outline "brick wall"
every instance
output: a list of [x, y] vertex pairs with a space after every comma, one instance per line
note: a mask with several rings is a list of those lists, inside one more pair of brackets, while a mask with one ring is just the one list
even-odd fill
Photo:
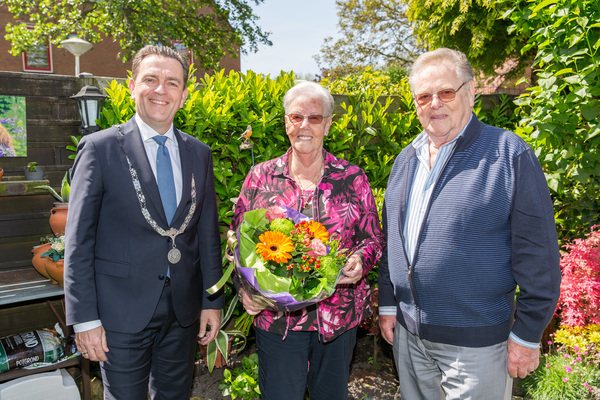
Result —
[[[80, 72], [88, 72], [95, 76], [105, 76], [127, 78], [127, 71], [131, 70], [131, 62], [123, 63], [118, 56], [120, 49], [118, 43], [110, 38], [106, 38], [80, 57]], [[9, 53], [11, 46], [10, 42], [4, 39], [5, 27], [8, 22], [14, 23], [21, 22], [14, 19], [7, 9], [7, 5], [0, 5], [0, 50], [0, 71], [24, 72], [23, 55], [13, 56]], [[73, 76], [75, 72], [75, 57], [65, 49], [51, 44], [51, 50], [53, 61], [53, 75], [68, 75]], [[228, 72], [231, 70], [240, 71], [240, 58], [225, 57], [219, 65]], [[199, 68], [196, 75], [200, 78], [204, 76], [205, 70]]]

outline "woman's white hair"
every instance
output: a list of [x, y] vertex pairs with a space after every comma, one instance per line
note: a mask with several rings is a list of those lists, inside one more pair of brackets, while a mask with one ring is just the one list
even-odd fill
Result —
[[284, 97], [283, 102], [285, 113], [288, 114], [291, 103], [299, 97], [303, 97], [320, 101], [323, 111], [325, 117], [332, 117], [334, 106], [334, 100], [329, 90], [323, 86], [317, 83], [309, 81], [303, 81], [298, 83], [287, 91]]

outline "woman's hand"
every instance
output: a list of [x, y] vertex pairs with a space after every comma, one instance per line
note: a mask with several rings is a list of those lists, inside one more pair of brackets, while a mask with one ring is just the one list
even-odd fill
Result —
[[338, 282], [338, 285], [342, 284], [353, 284], [357, 282], [362, 278], [363, 270], [363, 265], [362, 260], [360, 256], [355, 254], [351, 256], [348, 260], [346, 264], [342, 269], [343, 275]]
[[250, 295], [242, 288], [240, 288], [238, 292], [241, 298], [243, 305], [245, 309], [248, 314], [253, 316], [258, 314], [265, 308], [259, 306], [254, 303]]

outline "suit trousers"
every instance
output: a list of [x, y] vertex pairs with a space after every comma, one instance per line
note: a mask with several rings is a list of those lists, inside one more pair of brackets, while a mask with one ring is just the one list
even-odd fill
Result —
[[148, 392], [153, 400], [188, 400], [193, 378], [193, 366], [199, 329], [199, 321], [188, 327], [181, 327], [175, 316], [172, 303], [171, 287], [167, 285], [163, 289], [160, 299], [150, 323], [142, 332], [131, 334], [107, 331], [106, 336], [109, 349], [106, 362], [100, 362], [104, 388], [104, 399], [115, 400], [147, 400]]
[[411, 400], [448, 400], [452, 399], [469, 400], [511, 400], [512, 381], [507, 368], [507, 341], [492, 346], [476, 348], [457, 346], [431, 342], [420, 338], [407, 331], [401, 324], [396, 322], [393, 351], [399, 378], [401, 399]]
[[348, 390], [349, 369], [356, 341], [357, 328], [355, 326], [330, 342], [323, 343], [317, 331], [304, 332], [288, 331], [286, 337], [255, 328], [257, 348], [259, 359], [259, 384], [262, 400], [304, 400], [307, 388], [311, 400], [347, 400]]

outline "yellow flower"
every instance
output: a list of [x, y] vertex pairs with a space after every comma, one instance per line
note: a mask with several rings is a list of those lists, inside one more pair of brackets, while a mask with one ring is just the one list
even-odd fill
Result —
[[326, 241], [329, 237], [328, 231], [325, 228], [320, 222], [315, 221], [311, 221], [306, 225], [308, 225], [308, 229], [311, 234], [312, 234], [314, 238], [319, 239], [323, 241]]
[[260, 243], [256, 244], [256, 251], [264, 260], [269, 261], [271, 260], [277, 263], [284, 263], [290, 260], [292, 257], [290, 253], [295, 249], [291, 240], [291, 239], [281, 232], [271, 231], [267, 231], [259, 236]]

